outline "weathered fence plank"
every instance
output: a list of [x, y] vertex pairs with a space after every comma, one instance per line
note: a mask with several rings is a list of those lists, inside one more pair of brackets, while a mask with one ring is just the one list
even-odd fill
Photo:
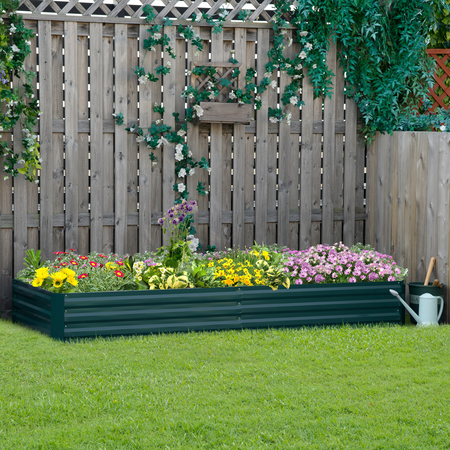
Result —
[[103, 49], [102, 26], [99, 24], [90, 24], [90, 54], [91, 58], [90, 63], [90, 83], [91, 87], [90, 96], [90, 118], [91, 122], [90, 139], [90, 153], [91, 165], [90, 190], [91, 194], [90, 203], [90, 212], [91, 216], [90, 227], [90, 251], [102, 252], [103, 242], [103, 188], [104, 176], [103, 161], [104, 157], [103, 138], [104, 140], [102, 126], [104, 117], [103, 104]]
[[[267, 180], [268, 154], [269, 150], [268, 145], [268, 124], [267, 120], [268, 112], [268, 94], [267, 91], [261, 94], [261, 100], [262, 104], [261, 109], [256, 112], [256, 165], [255, 188], [255, 209], [256, 213], [255, 234], [255, 239], [259, 244], [266, 243], [267, 217]], [[258, 34], [257, 61], [257, 71], [258, 83], [261, 80], [265, 71], [265, 66], [268, 61], [269, 39], [269, 30], [259, 29]]]
[[[125, 254], [127, 251], [127, 194], [128, 150], [127, 146], [128, 140], [127, 132], [124, 126], [115, 124], [114, 147], [115, 145], [114, 160], [115, 164], [114, 171], [115, 175], [114, 184], [114, 196], [115, 200], [114, 205], [115, 210], [114, 237], [114, 249], [117, 254]], [[127, 119], [127, 82], [128, 74], [131, 69], [127, 67], [128, 59], [127, 30], [125, 25], [115, 25], [115, 42], [114, 46], [115, 54], [114, 66], [115, 68], [115, 115], [122, 113], [126, 123]]]

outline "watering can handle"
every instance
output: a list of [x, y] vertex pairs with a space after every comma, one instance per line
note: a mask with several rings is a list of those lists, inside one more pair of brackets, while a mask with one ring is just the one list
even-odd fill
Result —
[[442, 297], [439, 296], [436, 298], [440, 299], [441, 303], [440, 309], [438, 315], [437, 322], [439, 322], [439, 320], [442, 314], [444, 305], [444, 301]]

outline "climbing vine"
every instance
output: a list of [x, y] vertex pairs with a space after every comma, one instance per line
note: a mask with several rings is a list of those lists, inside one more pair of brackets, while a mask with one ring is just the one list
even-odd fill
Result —
[[[24, 70], [24, 60], [31, 52], [31, 40], [34, 36], [32, 30], [26, 28], [21, 16], [15, 14], [20, 2], [16, 1], [0, 1], [0, 28], [0, 98], [2, 106], [0, 113], [0, 133], [10, 131], [18, 124], [22, 135], [15, 138], [21, 139], [23, 147], [20, 153], [13, 150], [9, 144], [0, 137], [0, 156], [4, 157], [3, 166], [4, 180], [10, 176], [15, 177], [21, 174], [28, 180], [36, 182], [37, 169], [40, 169], [40, 157], [37, 137], [33, 132], [33, 128], [36, 124], [40, 113], [38, 109], [38, 102], [34, 94], [33, 79], [36, 73]], [[20, 86], [12, 87], [12, 81], [15, 76], [20, 82]]]

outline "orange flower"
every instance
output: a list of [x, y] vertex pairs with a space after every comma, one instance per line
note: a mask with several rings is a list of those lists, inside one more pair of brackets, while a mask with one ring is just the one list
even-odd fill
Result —
[[114, 272], [116, 276], [121, 278], [124, 277], [123, 271], [122, 273], [120, 270], [117, 270]]

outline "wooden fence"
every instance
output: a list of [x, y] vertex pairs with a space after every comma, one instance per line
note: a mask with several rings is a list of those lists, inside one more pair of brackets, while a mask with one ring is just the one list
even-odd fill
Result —
[[[391, 135], [378, 135], [368, 151], [367, 162], [367, 209], [368, 217], [366, 235], [368, 242], [380, 251], [391, 254], [400, 265], [409, 269], [408, 281], [421, 281], [425, 279], [428, 264], [431, 257], [436, 257], [436, 264], [431, 280], [437, 278], [448, 286], [449, 279], [449, 258], [450, 254], [449, 229], [450, 210], [449, 206], [450, 190], [450, 133], [424, 132], [396, 132]], [[447, 323], [450, 318], [450, 310], [446, 304], [443, 317]]]
[[[162, 82], [139, 85], [132, 69], [139, 65], [151, 70], [162, 63], [161, 48], [152, 53], [142, 50], [148, 28], [140, 18], [103, 18], [84, 16], [35, 15], [25, 23], [38, 34], [32, 41], [32, 53], [26, 62], [27, 69], [38, 71], [37, 89], [42, 113], [38, 131], [43, 161], [39, 185], [17, 179], [0, 180], [0, 235], [1, 307], [3, 316], [9, 316], [12, 277], [22, 268], [26, 248], [41, 249], [44, 257], [52, 257], [52, 252], [75, 248], [80, 254], [91, 251], [125, 253], [157, 249], [162, 243], [161, 229], [156, 220], [173, 204], [175, 196], [172, 187], [175, 181], [173, 144], [157, 150], [158, 164], [152, 167], [145, 143], [137, 144], [135, 136], [126, 132], [125, 127], [116, 125], [112, 115], [114, 111], [125, 111], [126, 122], [146, 128], [160, 116], [152, 111], [152, 104], [164, 102], [164, 122], [177, 127], [171, 112], [178, 112], [183, 122], [186, 101], [180, 96], [191, 81], [186, 72], [192, 62], [228, 62], [233, 50], [243, 75], [248, 67], [256, 67], [258, 77], [264, 73], [272, 38], [271, 24], [227, 22], [222, 33], [212, 35], [210, 26], [195, 26], [194, 30], [203, 39], [204, 49], [198, 56], [176, 31], [176, 25], [163, 28], [178, 56]], [[332, 99], [314, 99], [311, 85], [305, 79], [302, 96], [305, 105], [300, 109], [291, 107], [292, 123], [273, 124], [268, 121], [268, 108], [276, 106], [290, 77], [273, 75], [279, 86], [262, 94], [262, 107], [250, 124], [211, 124], [189, 125], [187, 141], [195, 159], [205, 158], [211, 163], [212, 173], [197, 168], [195, 175], [188, 178], [187, 187], [191, 198], [198, 199], [199, 211], [196, 226], [201, 243], [223, 248], [251, 246], [253, 242], [276, 243], [302, 249], [315, 244], [343, 241], [347, 244], [364, 241], [365, 207], [365, 145], [357, 130], [357, 107], [344, 96], [345, 77], [336, 60], [336, 49], [332, 45], [327, 58], [330, 69], [336, 74]], [[210, 194], [198, 198], [197, 182], [203, 182]], [[7, 132], [2, 137], [13, 142], [18, 150], [21, 143]], [[299, 51], [295, 42], [289, 51]]]

